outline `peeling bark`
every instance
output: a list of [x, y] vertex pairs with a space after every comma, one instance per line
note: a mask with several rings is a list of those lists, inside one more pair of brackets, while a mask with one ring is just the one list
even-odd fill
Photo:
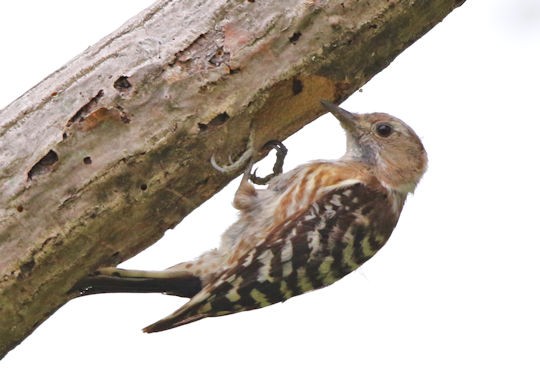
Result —
[[464, 1], [443, 0], [277, 1], [204, 0], [195, 2], [161, 0], [68, 63], [0, 112], [0, 357], [9, 351], [74, 294], [67, 293], [77, 281], [100, 266], [115, 265], [148, 247], [234, 177], [216, 172], [209, 163], [212, 153], [221, 161], [240, 156], [252, 131], [256, 148], [271, 139], [282, 140], [322, 113], [319, 100], [342, 101], [393, 60], [397, 55]]

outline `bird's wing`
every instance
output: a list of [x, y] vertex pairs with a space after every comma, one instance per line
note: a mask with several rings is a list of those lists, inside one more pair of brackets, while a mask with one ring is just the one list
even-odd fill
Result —
[[266, 239], [242, 257], [235, 266], [225, 271], [212, 282], [207, 285], [187, 303], [171, 315], [145, 328], [145, 332], [155, 332], [186, 324], [210, 316], [218, 316], [262, 307], [285, 300], [293, 296], [331, 284], [357, 268], [382, 247], [389, 237], [398, 220], [399, 213], [394, 210], [385, 190], [371, 188], [361, 183], [357, 183], [344, 187], [338, 187], [323, 196], [306, 210], [300, 212], [291, 217], [269, 234]]

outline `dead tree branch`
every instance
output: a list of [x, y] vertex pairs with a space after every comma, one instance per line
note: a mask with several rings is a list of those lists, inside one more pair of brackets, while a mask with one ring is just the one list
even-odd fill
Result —
[[211, 0], [197, 1], [161, 0], [68, 63], [0, 112], [0, 350], [0, 357], [16, 345], [73, 295], [67, 293], [77, 280], [101, 266], [117, 264], [149, 246], [234, 177], [215, 171], [209, 163], [212, 153], [225, 162], [229, 153], [234, 159], [244, 152], [250, 132], [254, 131], [256, 148], [271, 139], [282, 140], [322, 113], [319, 99], [340, 102], [389, 64], [397, 55], [464, 1], [450, 0], [350, 0], [336, 1], [300, 0], [278, 1]]

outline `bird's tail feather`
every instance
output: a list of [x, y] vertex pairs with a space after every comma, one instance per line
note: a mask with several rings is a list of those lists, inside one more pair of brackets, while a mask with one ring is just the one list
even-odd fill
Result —
[[214, 316], [218, 315], [209, 313], [208, 309], [204, 309], [204, 305], [209, 297], [209, 293], [204, 289], [203, 289], [189, 301], [180, 308], [164, 318], [144, 328], [143, 331], [147, 333], [159, 332], [187, 324], [210, 316]]
[[164, 293], [177, 296], [190, 298], [200, 291], [202, 286], [201, 281], [197, 276], [184, 272], [158, 271], [129, 270], [114, 268], [105, 268], [99, 270], [96, 274], [86, 277], [75, 286], [74, 290], [79, 291], [80, 295], [86, 295], [104, 293]]
[[183, 319], [179, 319], [176, 315], [167, 317], [160, 320], [144, 328], [143, 332], [147, 333], [151, 333], [158, 332], [166, 330], [187, 324], [201, 319], [209, 316], [205, 314], [195, 314], [195, 315], [187, 317]]

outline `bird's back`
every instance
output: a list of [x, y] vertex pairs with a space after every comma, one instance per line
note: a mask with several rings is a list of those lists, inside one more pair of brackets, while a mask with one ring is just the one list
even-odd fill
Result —
[[277, 227], [271, 230], [262, 241], [238, 258], [234, 265], [224, 271], [189, 302], [172, 315], [148, 327], [146, 331], [153, 332], [185, 324], [209, 316], [217, 316], [264, 307], [303, 293], [329, 285], [357, 268], [371, 257], [386, 243], [398, 220], [400, 211], [396, 211], [389, 192], [381, 186], [359, 182], [353, 182], [332, 188], [306, 208], [287, 218]]

